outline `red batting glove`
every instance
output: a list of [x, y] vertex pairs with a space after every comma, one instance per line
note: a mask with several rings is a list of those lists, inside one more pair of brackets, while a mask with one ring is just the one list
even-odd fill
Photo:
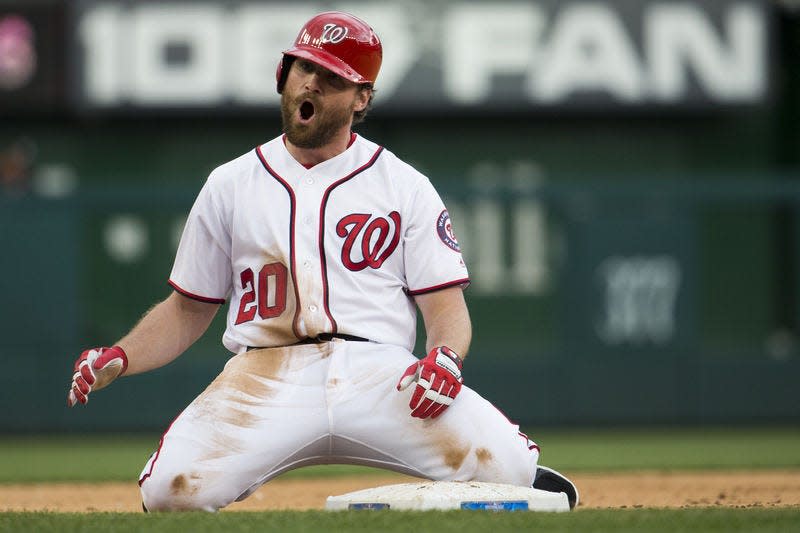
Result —
[[122, 348], [118, 346], [110, 347], [104, 347], [96, 348], [84, 351], [75, 362], [71, 386], [68, 394], [67, 403], [70, 408], [77, 403], [86, 404], [90, 393], [94, 390], [98, 390], [106, 386], [126, 371], [128, 364], [127, 356]]
[[463, 381], [461, 373], [462, 361], [458, 355], [446, 346], [440, 346], [432, 349], [426, 357], [408, 367], [398, 383], [397, 390], [405, 390], [412, 382], [417, 384], [409, 404], [412, 411], [411, 416], [423, 419], [430, 418], [434, 419], [441, 415], [453, 401], [461, 389]]

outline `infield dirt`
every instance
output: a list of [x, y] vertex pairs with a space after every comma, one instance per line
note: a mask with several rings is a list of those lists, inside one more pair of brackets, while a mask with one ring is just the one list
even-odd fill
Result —
[[[709, 472], [673, 473], [649, 472], [606, 474], [577, 474], [572, 477], [581, 492], [581, 508], [670, 508], [718, 506], [727, 507], [787, 507], [800, 506], [800, 470], [776, 470], [751, 472]], [[136, 482], [126, 483], [64, 483], [0, 485], [0, 511], [26, 511], [45, 510], [63, 512], [91, 512], [100, 511], [133, 512], [141, 510], [139, 491]], [[239, 511], [323, 509], [327, 496], [383, 485], [419, 481], [415, 478], [397, 475], [376, 476], [372, 475], [335, 478], [293, 479], [276, 479], [262, 487], [245, 501], [232, 504], [226, 510]]]

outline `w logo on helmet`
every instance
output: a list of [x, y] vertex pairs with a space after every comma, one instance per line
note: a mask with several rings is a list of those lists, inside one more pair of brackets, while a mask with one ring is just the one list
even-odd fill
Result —
[[324, 25], [321, 38], [321, 44], [329, 43], [336, 44], [344, 40], [347, 35], [348, 31], [347, 27], [331, 23], [329, 23]]
[[315, 63], [356, 84], [374, 84], [382, 63], [382, 46], [379, 38], [367, 23], [350, 14], [336, 11], [329, 11], [317, 15], [307, 22], [298, 35], [293, 47], [285, 51], [276, 76], [278, 93], [282, 92], [289, 70], [287, 57], [301, 57]]

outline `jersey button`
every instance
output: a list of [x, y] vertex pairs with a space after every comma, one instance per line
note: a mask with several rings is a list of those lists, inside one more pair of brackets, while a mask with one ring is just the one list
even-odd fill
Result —
[[312, 312], [316, 312], [317, 310], [317, 306], [312, 304], [313, 305], [309, 305], [308, 310]]
[[303, 262], [303, 264], [306, 269], [310, 269], [312, 266], [312, 265], [311, 261], [307, 260]]
[[303, 221], [306, 225], [310, 225], [312, 221], [312, 218], [309, 216], [305, 216], [307, 217], [304, 217]]
[[313, 178], [309, 177], [307, 177], [305, 181], [307, 185], [312, 185], [314, 182]]

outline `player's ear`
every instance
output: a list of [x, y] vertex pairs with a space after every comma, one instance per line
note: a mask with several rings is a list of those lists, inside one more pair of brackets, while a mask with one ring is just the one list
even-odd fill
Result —
[[367, 107], [371, 98], [373, 89], [368, 85], [362, 85], [359, 89], [356, 98], [356, 103], [354, 107], [354, 112], [360, 112], [365, 111]]

